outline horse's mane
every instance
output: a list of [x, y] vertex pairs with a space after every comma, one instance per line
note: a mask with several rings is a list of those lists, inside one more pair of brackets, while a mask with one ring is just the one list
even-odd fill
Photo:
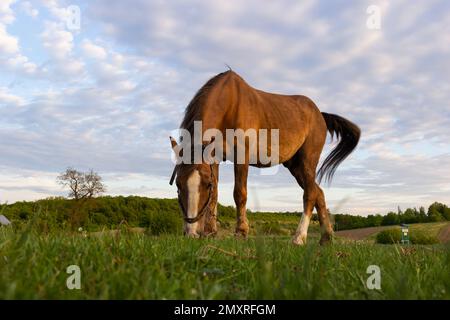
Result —
[[209, 91], [213, 88], [216, 83], [227, 73], [232, 72], [229, 70], [218, 74], [207, 81], [197, 92], [186, 108], [185, 111], [184, 117], [181, 123], [180, 128], [187, 129], [192, 135], [193, 133], [194, 125], [194, 121], [200, 120], [202, 108], [205, 104], [203, 103], [207, 96]]

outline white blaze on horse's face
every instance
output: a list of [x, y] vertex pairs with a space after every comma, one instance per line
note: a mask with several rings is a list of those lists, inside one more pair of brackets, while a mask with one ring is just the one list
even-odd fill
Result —
[[[200, 189], [201, 177], [198, 170], [194, 170], [191, 174], [187, 180], [188, 201], [186, 213], [189, 218], [194, 218], [198, 215], [198, 211], [200, 196]], [[185, 229], [186, 235], [191, 236], [198, 237], [197, 231], [197, 227], [198, 223], [197, 222], [193, 223], [189, 223], [185, 222]]]

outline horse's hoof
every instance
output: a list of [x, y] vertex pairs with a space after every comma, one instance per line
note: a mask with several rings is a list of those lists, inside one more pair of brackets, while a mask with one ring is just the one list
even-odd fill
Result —
[[236, 230], [234, 234], [236, 238], [238, 238], [247, 239], [248, 237], [248, 231], [242, 230]]
[[249, 228], [248, 224], [242, 224], [238, 227], [236, 227], [235, 232], [235, 236], [237, 237], [241, 237], [245, 239], [248, 237], [249, 229]]
[[323, 234], [325, 235], [322, 235], [320, 240], [319, 243], [321, 246], [328, 245], [332, 244], [332, 236], [328, 234]]
[[235, 238], [242, 239], [248, 239], [248, 234], [239, 232], [235, 232], [235, 235], [234, 233]]
[[197, 233], [187, 233], [184, 235], [188, 238], [198, 238], [201, 236]]
[[330, 245], [332, 244], [332, 240], [330, 239], [320, 239], [319, 243], [321, 246], [325, 246]]
[[292, 244], [300, 246], [306, 245], [306, 239], [304, 239], [301, 237], [294, 237], [292, 240]]

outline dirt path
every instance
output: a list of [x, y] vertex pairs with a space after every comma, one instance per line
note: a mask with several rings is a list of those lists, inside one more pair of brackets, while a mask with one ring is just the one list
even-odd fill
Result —
[[438, 238], [440, 242], [445, 243], [449, 242], [450, 240], [450, 224], [446, 226], [445, 226], [439, 231]]
[[395, 226], [382, 226], [378, 227], [372, 227], [357, 229], [346, 230], [334, 232], [337, 236], [346, 238], [354, 240], [361, 240], [365, 239], [374, 234], [386, 229], [392, 228]]

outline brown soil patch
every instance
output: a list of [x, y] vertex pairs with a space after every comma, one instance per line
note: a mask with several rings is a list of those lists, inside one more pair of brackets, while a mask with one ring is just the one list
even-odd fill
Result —
[[372, 235], [384, 230], [394, 227], [392, 226], [381, 226], [379, 227], [372, 227], [357, 229], [345, 230], [334, 232], [337, 236], [346, 238], [354, 240], [363, 240], [371, 236]]
[[438, 235], [438, 238], [440, 242], [445, 243], [450, 242], [450, 224], [448, 225], [443, 227], [440, 231]]

